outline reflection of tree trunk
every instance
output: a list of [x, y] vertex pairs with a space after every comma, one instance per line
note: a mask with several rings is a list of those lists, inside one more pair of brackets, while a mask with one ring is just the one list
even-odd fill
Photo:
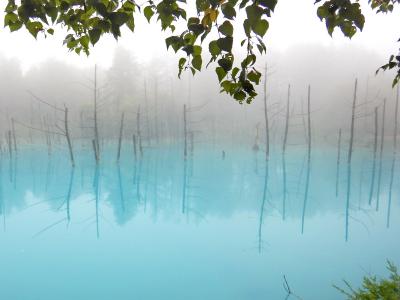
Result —
[[118, 176], [119, 190], [120, 194], [121, 208], [124, 213], [125, 211], [125, 204], [123, 190], [122, 178], [121, 173], [120, 166], [118, 163], [117, 168], [118, 172]]
[[339, 180], [340, 168], [341, 150], [341, 141], [342, 131], [343, 130], [339, 129], [338, 142], [337, 156], [336, 173], [336, 197], [338, 197], [339, 187]]
[[5, 203], [3, 195], [3, 183], [2, 178], [3, 173], [2, 164], [0, 164], [0, 215], [4, 216], [3, 217], [3, 229], [5, 232], [6, 228], [6, 218]]
[[187, 189], [187, 160], [186, 158], [182, 161], [184, 162], [183, 179], [182, 196], [182, 214], [185, 214], [186, 210], [186, 201], [187, 193], [186, 195]]
[[355, 111], [356, 106], [357, 90], [357, 80], [356, 78], [354, 90], [354, 94], [352, 108], [351, 122], [350, 133], [350, 140], [348, 153], [347, 168], [348, 177], [347, 178], [347, 189], [346, 210], [346, 217], [345, 234], [345, 238], [347, 242], [348, 238], [349, 218], [350, 197], [351, 193], [351, 166], [353, 149], [354, 137], [354, 133]]
[[265, 172], [264, 183], [262, 199], [260, 210], [259, 220], [258, 235], [258, 249], [259, 253], [261, 253], [262, 247], [262, 233], [263, 219], [268, 189], [268, 183], [269, 167], [268, 162], [267, 160], [265, 167]]
[[387, 214], [387, 227], [391, 226], [390, 225], [390, 216], [392, 197], [392, 192], [394, 177], [396, 161], [397, 151], [397, 142], [398, 122], [398, 115], [399, 95], [399, 86], [397, 86], [396, 102], [395, 107], [394, 128], [393, 152], [391, 171], [390, 180], [389, 192], [389, 196]]
[[303, 202], [302, 223], [302, 225], [301, 232], [304, 233], [305, 216], [308, 198], [309, 188], [310, 173], [311, 153], [311, 119], [310, 112], [311, 114], [310, 107], [310, 86], [308, 86], [307, 110], [307, 114], [308, 118], [307, 117], [308, 138], [308, 142], [307, 163], [307, 169], [305, 186], [305, 190]]
[[287, 98], [286, 117], [285, 128], [283, 141], [282, 152], [282, 161], [283, 181], [283, 196], [282, 213], [282, 217], [285, 221], [286, 209], [287, 187], [286, 164], [286, 160], [285, 158], [286, 152], [286, 147], [287, 143], [289, 126], [290, 106], [290, 85], [289, 83], [288, 90]]
[[369, 205], [371, 205], [373, 196], [375, 182], [376, 164], [377, 151], [378, 135], [378, 109], [379, 108], [375, 107], [374, 112], [374, 142], [373, 157], [372, 174], [370, 190], [369, 197]]
[[70, 208], [70, 202], [72, 191], [73, 182], [74, 178], [75, 168], [71, 168], [70, 178], [68, 190], [66, 199], [67, 213], [67, 221], [69, 225], [70, 219], [71, 221]]
[[379, 161], [378, 181], [377, 186], [377, 196], [376, 209], [378, 212], [379, 208], [380, 194], [382, 175], [383, 156], [384, 146], [385, 124], [385, 117], [386, 103], [386, 99], [384, 99], [383, 106], [382, 117], [381, 136], [380, 146]]
[[95, 169], [94, 180], [93, 184], [95, 197], [95, 213], [96, 231], [96, 235], [98, 239], [100, 237], [99, 230], [99, 200], [100, 194], [99, 196], [100, 191], [99, 184], [99, 166], [100, 165], [96, 164]]

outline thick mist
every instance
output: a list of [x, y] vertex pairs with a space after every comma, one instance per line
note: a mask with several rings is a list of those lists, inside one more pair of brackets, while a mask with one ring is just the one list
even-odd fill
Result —
[[[186, 126], [196, 144], [210, 143], [223, 145], [227, 143], [248, 145], [249, 149], [257, 142], [264, 148], [265, 116], [263, 82], [258, 88], [259, 95], [250, 105], [238, 103], [225, 94], [220, 94], [217, 79], [211, 67], [194, 77], [187, 72], [178, 80], [175, 62], [159, 58], [144, 64], [128, 50], [121, 47], [114, 54], [111, 67], [107, 69], [96, 67], [80, 68], [56, 60], [47, 61], [23, 73], [20, 66], [16, 60], [0, 58], [0, 104], [3, 151], [7, 146], [7, 131], [13, 131], [19, 144], [45, 144], [46, 139], [59, 138], [63, 127], [63, 110], [66, 106], [69, 111], [70, 134], [73, 145], [77, 140], [86, 140], [90, 143], [94, 136], [94, 101], [96, 96], [98, 132], [99, 139], [115, 143], [119, 137], [122, 113], [124, 117], [123, 139], [131, 140], [139, 128], [143, 144], [160, 146], [164, 143], [182, 143], [184, 136], [184, 104], [187, 111]], [[388, 140], [392, 134], [395, 91], [391, 87], [392, 73], [374, 74], [383, 58], [373, 53], [348, 47], [333, 49], [318, 45], [304, 45], [282, 52], [273, 52], [258, 66], [261, 71], [267, 66], [266, 95], [272, 146], [282, 144], [287, 116], [288, 85], [290, 85], [288, 136], [288, 144], [300, 145], [306, 143], [305, 122], [308, 84], [311, 90], [310, 97], [311, 110], [312, 138], [319, 143], [336, 144], [338, 130], [342, 129], [344, 140], [348, 139], [355, 79], [358, 81], [355, 117], [355, 136], [356, 146], [366, 146], [373, 141], [374, 109], [382, 106], [383, 100], [387, 98], [387, 113], [384, 120], [388, 128], [385, 133]]]

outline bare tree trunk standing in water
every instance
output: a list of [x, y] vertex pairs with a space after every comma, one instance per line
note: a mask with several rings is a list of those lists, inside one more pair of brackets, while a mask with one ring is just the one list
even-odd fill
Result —
[[12, 145], [11, 130], [8, 130], [7, 135], [7, 142], [9, 150], [9, 155], [11, 161], [12, 155]]
[[64, 120], [64, 124], [65, 128], [64, 128], [68, 146], [69, 150], [72, 167], [75, 167], [74, 155], [73, 154], [72, 144], [69, 131], [68, 120], [68, 109], [65, 105], [64, 109], [65, 115]]
[[384, 145], [385, 125], [385, 119], [386, 103], [386, 99], [384, 99], [383, 104], [382, 118], [381, 135], [380, 147], [379, 160], [379, 168], [377, 190], [377, 194], [376, 211], [380, 210], [379, 209], [380, 194], [382, 177], [382, 171], [383, 157]]
[[119, 164], [121, 151], [122, 139], [123, 134], [124, 118], [124, 113], [122, 113], [121, 120], [119, 136], [118, 145], [117, 161]]
[[133, 145], [134, 157], [136, 161], [137, 159], [137, 147], [136, 136], [137, 135], [133, 134]]
[[142, 139], [141, 132], [141, 120], [140, 115], [141, 117], [140, 110], [140, 106], [139, 104], [136, 118], [137, 124], [137, 133], [139, 148], [139, 152], [142, 157], [143, 155]]
[[99, 136], [98, 131], [97, 112], [98, 112], [97, 109], [97, 65], [95, 65], [94, 78], [94, 131], [95, 139], [94, 137], [95, 142], [96, 152], [96, 161], [98, 162], [100, 159], [100, 155]]
[[371, 205], [373, 196], [374, 187], [375, 183], [376, 163], [377, 152], [378, 134], [378, 107], [375, 107], [374, 112], [374, 142], [373, 157], [372, 176], [370, 189], [369, 200], [369, 205]]
[[258, 231], [258, 250], [261, 254], [262, 244], [262, 227], [263, 225], [265, 205], [267, 196], [268, 186], [269, 164], [269, 122], [268, 118], [267, 99], [267, 72], [268, 68], [266, 63], [265, 67], [263, 91], [264, 91], [264, 107], [265, 129], [266, 148], [265, 152], [266, 156], [265, 168], [264, 185], [261, 205], [260, 210], [259, 222]]
[[387, 227], [389, 227], [390, 223], [390, 214], [392, 198], [392, 192], [394, 177], [396, 161], [397, 151], [397, 143], [398, 123], [398, 115], [399, 95], [399, 86], [397, 86], [397, 90], [395, 108], [394, 126], [394, 130], [393, 153], [391, 171], [390, 180], [389, 193], [389, 197], [387, 213]]
[[269, 142], [269, 121], [268, 117], [267, 98], [267, 89], [266, 91], [267, 85], [267, 64], [265, 65], [264, 82], [263, 88], [264, 90], [264, 108], [265, 128], [265, 136], [266, 148], [265, 152], [266, 156], [266, 160], [268, 163], [269, 157], [269, 153], [270, 149]]
[[184, 158], [186, 161], [187, 155], [187, 137], [187, 114], [186, 105], [185, 103], [183, 107], [183, 111], [184, 131]]
[[17, 153], [17, 145], [16, 138], [15, 123], [13, 118], [11, 118], [12, 127], [13, 141], [14, 151], [16, 155]]
[[346, 214], [345, 235], [345, 239], [347, 242], [348, 238], [349, 216], [350, 199], [351, 191], [351, 166], [353, 149], [354, 137], [354, 133], [355, 113], [357, 94], [357, 78], [355, 81], [354, 92], [354, 94], [352, 108], [351, 122], [350, 133], [350, 138], [348, 154], [347, 167], [348, 174], [347, 183], [347, 189], [346, 210]]

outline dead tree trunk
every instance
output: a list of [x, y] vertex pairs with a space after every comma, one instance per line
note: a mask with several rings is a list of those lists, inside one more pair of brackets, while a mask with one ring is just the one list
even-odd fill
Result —
[[380, 144], [379, 163], [378, 179], [377, 188], [377, 197], [376, 208], [377, 212], [379, 210], [380, 194], [381, 189], [382, 173], [383, 158], [384, 146], [385, 125], [385, 119], [386, 103], [386, 99], [384, 99], [383, 106], [382, 117], [381, 136]]
[[289, 126], [290, 107], [290, 83], [288, 87], [287, 101], [286, 114], [285, 129], [284, 133], [283, 146], [282, 151], [283, 155], [285, 155], [287, 143]]
[[99, 161], [97, 150], [96, 142], [93, 138], [92, 143], [92, 147], [93, 149], [96, 162], [96, 165]]
[[266, 148], [265, 152], [266, 156], [266, 161], [270, 160], [269, 159], [270, 146], [269, 145], [269, 121], [268, 117], [267, 98], [267, 65], [265, 66], [264, 81], [263, 89], [264, 91], [264, 109], [265, 129], [265, 136]]
[[373, 156], [372, 175], [370, 190], [369, 199], [369, 205], [371, 205], [373, 196], [375, 182], [376, 166], [377, 149], [378, 139], [378, 109], [379, 108], [375, 107], [374, 112], [374, 143]]
[[307, 169], [305, 186], [305, 190], [303, 203], [302, 224], [301, 232], [304, 233], [305, 218], [306, 210], [308, 199], [309, 187], [310, 175], [311, 153], [311, 136], [312, 138], [311, 131], [311, 115], [310, 117], [311, 112], [310, 105], [311, 107], [310, 98], [311, 89], [309, 84], [308, 88], [307, 107], [307, 116], [308, 116], [307, 120], [308, 120], [307, 124], [308, 128], [308, 140], [307, 165]]
[[158, 117], [159, 112], [158, 105], [158, 79], [156, 76], [155, 81], [155, 86], [154, 105], [155, 105], [154, 112], [154, 130], [157, 146], [159, 143], [159, 122]]
[[345, 236], [346, 242], [348, 239], [349, 217], [350, 200], [351, 190], [351, 166], [353, 150], [354, 136], [355, 113], [356, 106], [357, 92], [357, 78], [355, 82], [353, 101], [352, 108], [351, 122], [350, 131], [350, 138], [348, 154], [347, 165], [347, 171], [348, 175], [347, 182], [347, 188], [346, 209], [346, 217], [345, 232]]
[[119, 136], [118, 147], [117, 162], [119, 162], [120, 158], [121, 151], [122, 139], [123, 134], [124, 118], [124, 113], [122, 113], [121, 120]]
[[394, 125], [394, 129], [393, 136], [394, 134], [393, 147], [393, 152], [391, 170], [390, 180], [389, 191], [389, 197], [387, 213], [387, 227], [389, 227], [390, 223], [390, 214], [392, 198], [392, 191], [394, 179], [395, 168], [396, 164], [397, 148], [397, 144], [398, 124], [398, 116], [399, 96], [399, 86], [397, 86], [397, 90], [395, 108]]
[[286, 115], [285, 128], [283, 141], [282, 152], [282, 161], [283, 181], [283, 193], [282, 214], [282, 219], [285, 220], [286, 214], [286, 207], [287, 189], [287, 185], [286, 164], [286, 156], [285, 158], [286, 151], [286, 147], [287, 143], [289, 126], [290, 106], [290, 85], [289, 83], [288, 88], [287, 100]]
[[98, 126], [98, 118], [97, 99], [97, 65], [95, 65], [94, 78], [94, 137], [96, 149], [96, 154], [97, 152], [96, 158], [97, 163], [100, 159], [100, 152]]
[[11, 130], [8, 130], [7, 135], [7, 140], [9, 152], [9, 156], [11, 160], [12, 157], [12, 145]]
[[142, 143], [141, 130], [140, 107], [140, 105], [139, 105], [137, 113], [137, 119], [136, 117], [137, 125], [137, 134], [139, 146], [139, 151], [141, 156], [143, 156], [143, 150]]
[[68, 123], [68, 109], [65, 105], [64, 109], [65, 113], [64, 123], [65, 129], [64, 127], [65, 133], [65, 134], [69, 150], [72, 167], [76, 166], [75, 165], [73, 150], [70, 135]]
[[188, 148], [187, 141], [187, 115], [186, 104], [184, 104], [183, 109], [183, 113], [184, 131], [184, 157], [186, 160], [187, 156]]
[[12, 127], [13, 143], [14, 149], [14, 151], [17, 155], [17, 143], [16, 138], [15, 123], [13, 118], [11, 119]]
[[133, 134], [133, 148], [135, 161], [137, 158], [137, 147], [136, 136], [137, 135]]

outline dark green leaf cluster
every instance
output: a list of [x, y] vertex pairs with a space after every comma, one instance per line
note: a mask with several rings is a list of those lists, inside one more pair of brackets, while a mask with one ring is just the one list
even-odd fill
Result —
[[400, 2], [400, 0], [369, 0], [369, 3], [373, 9], [377, 9], [377, 12], [387, 13], [388, 12], [392, 12], [395, 4], [399, 4]]
[[336, 286], [335, 287], [350, 300], [375, 300], [379, 299], [392, 300], [396, 300], [400, 299], [400, 276], [398, 273], [396, 266], [392, 263], [388, 262], [387, 270], [388, 269], [390, 273], [389, 279], [379, 279], [375, 276], [368, 277], [364, 277], [362, 287], [356, 290], [352, 288], [350, 284], [345, 281], [345, 285], [347, 286], [347, 290], [345, 290]]
[[64, 43], [72, 52], [72, 50], [79, 54], [82, 51], [89, 55], [89, 43], [95, 45], [103, 34], [111, 33], [117, 39], [121, 34], [121, 27], [125, 25], [133, 32], [135, 25], [133, 15], [138, 6], [132, 1], [100, 0], [24, 0], [17, 4], [15, 0], [9, 0], [5, 10], [5, 26], [9, 27], [11, 31], [15, 31], [19, 29], [23, 26], [36, 38], [39, 32], [46, 34], [54, 34], [54, 25], [59, 24], [65, 27], [70, 33], [64, 38]]
[[[350, 38], [356, 35], [357, 29], [362, 30], [365, 22], [365, 18], [361, 11], [360, 4], [349, 0], [330, 0], [324, 2], [317, 10], [318, 17], [322, 20], [324, 20], [329, 34], [331, 35], [336, 27], [340, 28], [344, 35]], [[316, 2], [321, 2], [321, 0], [317, 0]]]
[[[221, 87], [221, 92], [227, 93], [241, 103], [245, 100], [248, 104], [256, 97], [255, 86], [259, 84], [261, 73], [254, 67], [258, 57], [254, 51], [256, 48], [260, 54], [266, 52], [266, 47], [262, 39], [268, 30], [269, 24], [266, 18], [270, 17], [277, 3], [277, 0], [267, 0], [263, 1], [247, 0], [240, 1], [236, 0], [196, 0], [197, 16], [188, 18], [186, 24], [186, 29], [178, 35], [172, 35], [166, 39], [167, 48], [171, 47], [175, 52], [182, 51], [187, 55], [180, 59], [178, 65], [180, 77], [183, 70], [189, 69], [194, 74], [202, 69], [203, 63], [202, 46], [207, 36], [214, 30], [218, 34], [218, 38], [208, 42], [208, 50], [210, 58], [207, 64], [217, 63], [215, 70]], [[246, 56], [240, 63], [235, 66], [235, 56], [233, 51], [234, 41], [234, 31], [233, 22], [239, 9], [245, 9], [247, 17], [243, 24], [243, 30], [246, 38], [242, 40], [241, 46], [246, 48]], [[145, 14], [149, 21], [152, 13]], [[150, 9], [149, 5], [144, 9]]]
[[[222, 92], [229, 94], [240, 103], [250, 103], [257, 94], [254, 87], [260, 83], [261, 74], [256, 68], [257, 60], [267, 49], [263, 39], [269, 28], [269, 21], [279, 0], [196, 0], [196, 14], [188, 17], [185, 0], [149, 0], [140, 5], [133, 0], [7, 0], [4, 23], [12, 32], [24, 27], [36, 38], [38, 34], [53, 35], [57, 23], [68, 30], [64, 43], [68, 49], [79, 54], [83, 52], [89, 55], [90, 44], [95, 45], [103, 35], [112, 34], [116, 40], [121, 36], [121, 28], [125, 26], [134, 32], [135, 26], [135, 13], [142, 13], [149, 22], [154, 18], [159, 22], [163, 31], [170, 30], [172, 35], [166, 38], [166, 47], [185, 55], [180, 58], [178, 63], [179, 77], [184, 70], [189, 70], [194, 74], [203, 69], [204, 59], [208, 60], [206, 67], [213, 63]], [[340, 28], [344, 35], [350, 38], [363, 29], [365, 19], [357, 0], [315, 0], [319, 6], [317, 12], [320, 19], [325, 22], [329, 34], [331, 35], [336, 27]], [[370, 6], [378, 12], [391, 12], [395, 4], [399, 4], [400, 0], [368, 0]], [[393, 84], [397, 84], [400, 78], [399, 56], [393, 55], [387, 64], [380, 68], [384, 70], [397, 68], [398, 72]], [[245, 19], [239, 28], [233, 26], [239, 11], [245, 12]], [[239, 61], [233, 50], [240, 45], [245, 50], [246, 56]], [[176, 34], [177, 22], [184, 23], [184, 29]], [[206, 39], [211, 32], [215, 32], [212, 40]]]

